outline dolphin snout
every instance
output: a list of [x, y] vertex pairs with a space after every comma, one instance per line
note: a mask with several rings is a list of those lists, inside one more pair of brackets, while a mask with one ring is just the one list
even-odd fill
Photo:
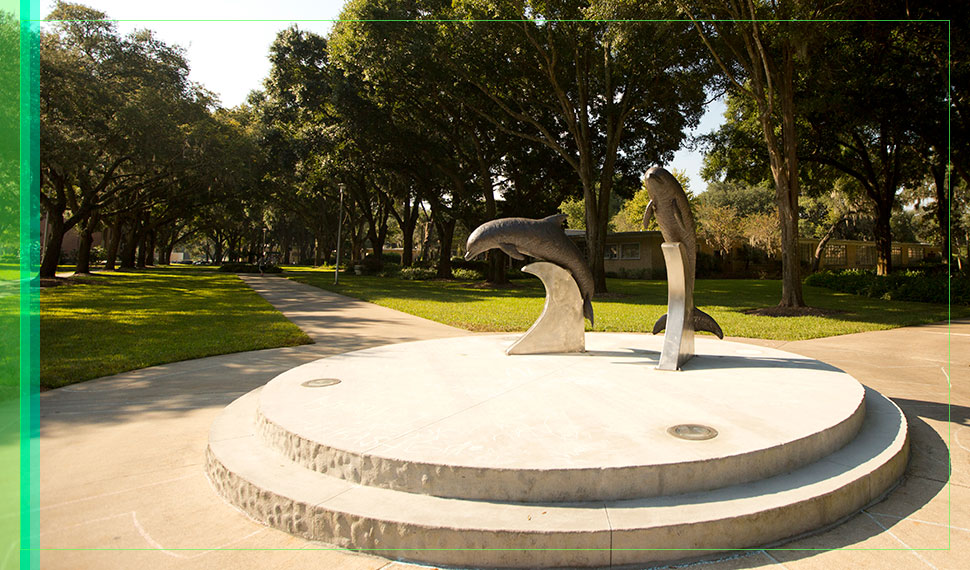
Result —
[[646, 172], [645, 177], [647, 179], [659, 179], [664, 171], [661, 167], [652, 167]]

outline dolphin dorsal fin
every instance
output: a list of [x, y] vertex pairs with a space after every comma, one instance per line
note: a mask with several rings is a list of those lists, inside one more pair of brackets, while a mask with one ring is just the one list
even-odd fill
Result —
[[545, 223], [552, 223], [561, 228], [568, 216], [566, 214], [558, 213], [559, 214], [554, 214], [541, 219], [540, 222]]

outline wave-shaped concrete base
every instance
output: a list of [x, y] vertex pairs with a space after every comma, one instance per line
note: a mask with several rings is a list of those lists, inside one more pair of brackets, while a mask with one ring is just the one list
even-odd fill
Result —
[[[585, 354], [508, 356], [503, 353], [514, 336], [486, 335], [391, 345], [340, 355], [295, 368], [230, 405], [212, 427], [206, 463], [211, 482], [227, 500], [263, 523], [299, 535], [391, 557], [442, 565], [486, 567], [560, 567], [620, 565], [687, 558], [721, 550], [762, 546], [831, 525], [880, 498], [902, 476], [909, 453], [905, 418], [892, 402], [824, 363], [774, 350], [698, 337], [695, 356], [680, 373], [654, 370], [663, 338], [643, 335], [592, 333]], [[667, 429], [686, 424], [711, 427], [706, 440], [678, 439]]]

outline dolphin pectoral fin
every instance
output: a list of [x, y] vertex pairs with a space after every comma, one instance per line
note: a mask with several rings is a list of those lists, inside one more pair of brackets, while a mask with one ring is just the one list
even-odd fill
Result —
[[684, 219], [683, 214], [679, 208], [676, 200], [671, 200], [671, 210], [674, 216], [676, 217], [678, 225], [682, 228], [686, 228], [687, 226]]
[[520, 260], [526, 260], [525, 256], [518, 250], [514, 244], [505, 242], [503, 242], [498, 244], [499, 249], [500, 249], [507, 255], [515, 259]]
[[656, 321], [651, 332], [655, 335], [664, 330], [665, 330], [666, 326], [667, 318], [667, 314], [664, 314]]
[[593, 308], [589, 297], [584, 297], [583, 302], [583, 313], [585, 317], [589, 320], [591, 327], [595, 327], [594, 320]]
[[692, 323], [695, 331], [703, 331], [710, 332], [717, 336], [719, 339], [723, 339], [723, 333], [717, 322], [709, 315], [695, 307], [692, 314]]
[[561, 227], [568, 216], [565, 214], [557, 213], [559, 214], [554, 214], [541, 219], [540, 222], [545, 223], [554, 223], [557, 227]]
[[647, 205], [645, 209], [643, 214], [642, 225], [644, 229], [648, 228], [649, 223], [653, 216], [656, 208], [656, 206], [653, 200], [650, 200]]

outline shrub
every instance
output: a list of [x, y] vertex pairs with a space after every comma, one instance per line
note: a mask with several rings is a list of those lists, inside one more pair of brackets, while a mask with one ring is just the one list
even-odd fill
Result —
[[381, 259], [386, 264], [395, 264], [400, 265], [402, 261], [402, 254], [395, 252], [382, 252]]
[[451, 258], [451, 265], [453, 269], [466, 269], [478, 271], [484, 275], [487, 274], [489, 263], [485, 260], [470, 260], [466, 261], [463, 257], [457, 256]]
[[937, 271], [910, 270], [893, 273], [887, 276], [879, 276], [871, 271], [854, 269], [842, 271], [822, 271], [809, 276], [805, 280], [806, 285], [821, 287], [841, 292], [888, 300], [924, 302], [946, 304], [949, 299], [953, 304], [970, 305], [970, 276], [964, 273], [955, 273], [949, 281], [950, 289], [950, 296], [948, 300], [948, 274]]
[[[239, 263], [233, 262], [221, 265], [217, 270], [221, 272], [240, 273], [260, 273], [259, 265], [247, 263]], [[264, 265], [262, 271], [265, 273], [281, 273], [283, 270], [279, 267], [274, 265]]]
[[413, 266], [400, 269], [399, 278], [407, 280], [427, 280], [435, 278], [436, 274], [436, 270], [431, 268]]
[[453, 276], [455, 279], [464, 280], [480, 281], [485, 279], [484, 273], [474, 269], [458, 268], [453, 270]]
[[362, 274], [371, 275], [378, 273], [382, 268], [383, 263], [382, 259], [379, 259], [372, 254], [368, 254], [358, 263], [361, 267]]

